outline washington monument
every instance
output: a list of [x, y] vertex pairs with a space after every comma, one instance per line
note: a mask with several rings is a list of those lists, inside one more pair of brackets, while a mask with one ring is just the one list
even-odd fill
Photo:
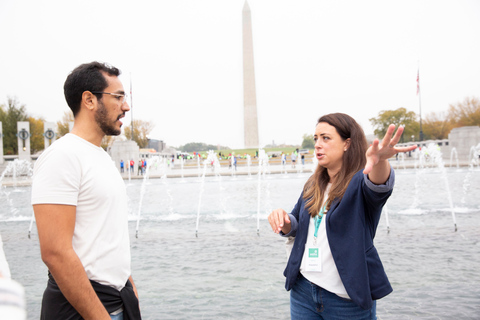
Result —
[[243, 71], [244, 105], [244, 138], [245, 148], [259, 148], [258, 126], [256, 98], [255, 75], [254, 68], [253, 43], [252, 34], [251, 13], [247, 2], [246, 0], [243, 9]]

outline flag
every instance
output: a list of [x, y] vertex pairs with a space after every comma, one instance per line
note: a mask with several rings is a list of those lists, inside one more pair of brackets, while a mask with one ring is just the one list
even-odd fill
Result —
[[417, 96], [419, 93], [419, 69], [417, 69]]

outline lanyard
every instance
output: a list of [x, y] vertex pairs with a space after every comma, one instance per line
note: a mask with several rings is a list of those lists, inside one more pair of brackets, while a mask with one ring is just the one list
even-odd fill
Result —
[[320, 226], [321, 222], [323, 218], [326, 207], [326, 203], [321, 209], [319, 214], [314, 218], [315, 227], [314, 236], [314, 245], [316, 245], [317, 236], [318, 234], [318, 230]]

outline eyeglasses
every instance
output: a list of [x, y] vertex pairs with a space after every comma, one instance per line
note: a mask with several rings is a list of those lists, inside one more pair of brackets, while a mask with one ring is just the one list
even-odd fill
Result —
[[120, 103], [123, 104], [126, 102], [127, 102], [127, 98], [128, 96], [125, 92], [124, 94], [118, 93], [100, 92], [91, 92], [94, 94], [107, 94], [115, 96]]

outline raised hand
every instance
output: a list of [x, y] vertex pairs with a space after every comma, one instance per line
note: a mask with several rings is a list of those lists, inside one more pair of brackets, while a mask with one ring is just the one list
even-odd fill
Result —
[[381, 161], [387, 160], [394, 155], [400, 152], [406, 152], [414, 150], [417, 146], [413, 145], [408, 147], [394, 147], [399, 141], [404, 130], [403, 126], [399, 127], [394, 136], [393, 135], [395, 129], [395, 125], [391, 124], [388, 128], [386, 133], [384, 137], [380, 143], [378, 139], [374, 140], [372, 145], [367, 149], [366, 156], [366, 164], [363, 173], [368, 175], [376, 165]]

